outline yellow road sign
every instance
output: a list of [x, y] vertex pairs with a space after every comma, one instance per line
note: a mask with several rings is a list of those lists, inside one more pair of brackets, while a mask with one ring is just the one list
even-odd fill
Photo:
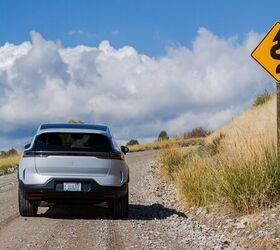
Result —
[[274, 24], [274, 25], [268, 32], [262, 40], [251, 54], [252, 57], [271, 75], [276, 81], [280, 82], [280, 23], [279, 21]]

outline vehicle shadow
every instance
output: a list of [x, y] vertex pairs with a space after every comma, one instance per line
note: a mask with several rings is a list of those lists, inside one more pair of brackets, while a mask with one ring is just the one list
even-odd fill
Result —
[[129, 209], [129, 215], [128, 219], [135, 220], [152, 220], [156, 219], [158, 220], [165, 219], [172, 216], [176, 215], [177, 217], [181, 217], [185, 218], [187, 217], [184, 213], [180, 212], [175, 209], [168, 208], [158, 203], [154, 203], [156, 204], [148, 205], [134, 204], [130, 204]]
[[[49, 208], [46, 212], [39, 215], [41, 217], [45, 217], [55, 219], [111, 219], [109, 208], [105, 206], [77, 206], [75, 207], [53, 207]], [[186, 218], [187, 216], [185, 214], [174, 209], [167, 208], [161, 204], [156, 203], [151, 205], [133, 204], [129, 204], [129, 217], [125, 220], [152, 220], [156, 219], [159, 220], [165, 219], [171, 216], [181, 217]]]

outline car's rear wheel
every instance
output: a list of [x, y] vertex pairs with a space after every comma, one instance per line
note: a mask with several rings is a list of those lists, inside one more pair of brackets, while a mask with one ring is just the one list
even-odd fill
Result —
[[117, 200], [112, 201], [111, 206], [111, 211], [112, 217], [117, 219], [118, 218], [127, 218], [128, 216], [129, 204], [128, 195], [128, 191], [127, 194], [123, 197]]
[[38, 209], [38, 205], [35, 203], [26, 199], [21, 189], [19, 187], [18, 192], [18, 198], [19, 212], [21, 216], [29, 217], [36, 216], [37, 214]]

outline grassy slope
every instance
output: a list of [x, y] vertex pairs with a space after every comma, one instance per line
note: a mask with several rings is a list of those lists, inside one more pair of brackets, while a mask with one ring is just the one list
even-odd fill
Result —
[[242, 114], [235, 118], [225, 126], [211, 134], [206, 141], [210, 142], [217, 136], [221, 133], [225, 133], [226, 137], [225, 143], [231, 145], [235, 144], [240, 146], [244, 142], [253, 141], [257, 138], [264, 137], [268, 140], [276, 142], [276, 98], [274, 95], [268, 102], [261, 106], [253, 107], [242, 113]]
[[226, 204], [238, 211], [245, 213], [250, 213], [270, 206], [274, 203], [280, 200], [280, 172], [277, 166], [277, 156], [274, 144], [276, 140], [276, 99], [274, 95], [268, 102], [261, 106], [251, 108], [232, 120], [229, 124], [211, 134], [206, 140], [210, 145], [221, 133], [225, 135], [217, 146], [218, 150], [213, 154], [202, 154], [196, 153], [188, 156], [182, 155], [181, 151], [173, 147], [166, 150], [162, 150], [161, 157], [161, 165], [162, 173], [166, 179], [173, 179], [176, 183], [182, 198], [188, 206], [196, 206], [205, 205], [218, 202], [219, 203]]

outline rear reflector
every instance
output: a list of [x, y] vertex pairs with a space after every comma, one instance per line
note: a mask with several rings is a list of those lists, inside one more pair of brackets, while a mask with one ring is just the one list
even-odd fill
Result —
[[28, 197], [31, 198], [38, 198], [42, 197], [42, 194], [39, 192], [32, 192], [28, 194]]
[[113, 194], [108, 194], [103, 196], [105, 197], [103, 198], [110, 198], [108, 199], [117, 198], [117, 196]]

